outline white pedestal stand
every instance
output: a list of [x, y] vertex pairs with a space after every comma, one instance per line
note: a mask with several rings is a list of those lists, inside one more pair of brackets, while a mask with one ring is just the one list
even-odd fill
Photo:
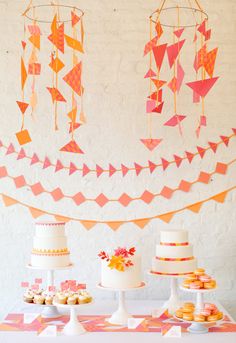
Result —
[[144, 288], [146, 285], [143, 281], [142, 284], [138, 287], [122, 289], [116, 288], [112, 288], [104, 287], [100, 284], [97, 285], [98, 288], [105, 290], [118, 292], [118, 308], [107, 321], [111, 324], [118, 325], [123, 325], [127, 326], [128, 320], [129, 317], [130, 319], [133, 315], [129, 314], [126, 308], [125, 299], [125, 292], [128, 291], [138, 290]]
[[178, 295], [178, 278], [182, 277], [180, 276], [174, 276], [162, 275], [156, 274], [152, 272], [148, 272], [148, 274], [153, 276], [160, 277], [169, 278], [170, 280], [170, 296], [168, 300], [164, 303], [163, 308], [169, 309], [168, 310], [168, 312], [173, 315], [178, 308], [181, 307], [182, 303]]
[[66, 309], [70, 309], [70, 317], [69, 322], [65, 325], [63, 330], [63, 334], [71, 336], [84, 334], [85, 333], [87, 332], [85, 328], [83, 326], [78, 320], [76, 312], [79, 308], [87, 305], [91, 305], [92, 303], [92, 302], [87, 304], [71, 305], [54, 303], [54, 306], [57, 307]]
[[[43, 270], [47, 271], [47, 290], [49, 290], [49, 286], [54, 286], [54, 271], [57, 270], [65, 270], [69, 269], [73, 267], [73, 264], [71, 264], [67, 267], [60, 267], [52, 269], [45, 269], [40, 267], [36, 267], [29, 265], [28, 264], [27, 268], [37, 270]], [[57, 307], [53, 305], [43, 305], [43, 309], [41, 315], [44, 318], [56, 318], [61, 316], [61, 315], [57, 309]]]
[[208, 293], [213, 292], [217, 289], [216, 288], [210, 289], [198, 289], [198, 290], [186, 288], [182, 286], [180, 286], [180, 289], [186, 292], [187, 292], [191, 293], [196, 294], [196, 301], [195, 308], [196, 312], [197, 312], [201, 311], [204, 307], [204, 294]]
[[211, 322], [205, 321], [207, 322], [201, 322], [187, 321], [182, 319], [175, 316], [174, 317], [174, 318], [186, 323], [191, 323], [191, 324], [187, 329], [190, 333], [197, 334], [202, 334], [207, 333], [209, 332], [209, 328], [204, 324], [214, 324], [214, 323], [222, 321], [222, 319], [215, 322]]

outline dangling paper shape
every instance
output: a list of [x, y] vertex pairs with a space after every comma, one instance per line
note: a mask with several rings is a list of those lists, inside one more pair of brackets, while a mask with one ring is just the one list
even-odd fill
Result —
[[181, 164], [183, 159], [180, 157], [176, 155], [174, 155], [175, 162], [177, 167], [178, 167], [178, 169]]
[[19, 108], [22, 114], [24, 114], [29, 105], [29, 104], [24, 102], [18, 101], [16, 101]]
[[45, 169], [51, 166], [52, 165], [48, 157], [45, 157], [45, 159], [43, 165], [43, 169]]
[[175, 30], [174, 33], [177, 38], [180, 38], [184, 30], [184, 28], [180, 28], [182, 29]]
[[71, 11], [71, 19], [72, 27], [73, 27], [79, 22], [80, 18], [81, 17], [77, 16], [75, 12]]
[[158, 39], [159, 38], [160, 38], [163, 33], [163, 31], [160, 21], [158, 21], [155, 27]]
[[83, 171], [83, 176], [86, 176], [90, 171], [89, 167], [85, 164], [83, 164], [83, 168], [82, 173]]
[[200, 96], [197, 92], [193, 91], [193, 103], [199, 103], [200, 101], [201, 96], [200, 98]]
[[201, 147], [197, 146], [197, 149], [200, 156], [202, 159], [204, 156], [206, 151], [207, 150]]
[[175, 77], [174, 76], [170, 82], [169, 82], [168, 86], [172, 91], [174, 94], [177, 90], [177, 78]]
[[129, 169], [129, 167], [128, 169], [125, 165], [121, 164], [122, 175], [124, 176], [128, 173]]
[[154, 100], [148, 100], [146, 103], [146, 113], [152, 113], [152, 112], [156, 106], [156, 101]]
[[212, 142], [208, 142], [209, 145], [211, 149], [214, 153], [216, 153], [218, 145], [217, 143]]
[[64, 67], [64, 64], [57, 56], [54, 60], [54, 58], [52, 55], [51, 62], [49, 65], [54, 72], [56, 73], [60, 72], [63, 67]]
[[60, 160], [57, 160], [55, 168], [55, 172], [57, 172], [62, 169], [64, 168], [64, 167]]
[[158, 102], [162, 102], [162, 98], [163, 90], [161, 89], [159, 89], [158, 92], [153, 92], [148, 98], [152, 100], [156, 100], [157, 101], [158, 99]]
[[39, 162], [39, 158], [38, 158], [37, 154], [34, 153], [31, 159], [31, 163], [29, 164], [33, 165]]
[[37, 56], [35, 51], [33, 50], [31, 53], [29, 60], [29, 64], [33, 63], [37, 63], [38, 61]]
[[109, 177], [110, 177], [115, 173], [116, 173], [117, 170], [113, 165], [109, 164]]
[[17, 133], [16, 134], [17, 139], [19, 144], [22, 145], [26, 144], [30, 142], [31, 142], [31, 138], [27, 129], [23, 130]]
[[47, 87], [47, 88], [50, 93], [51, 94], [53, 103], [56, 101], [66, 102], [66, 100], [62, 95], [57, 88], [54, 87], [50, 88], [52, 87]]
[[206, 20], [204, 20], [199, 26], [197, 30], [202, 34], [205, 35], [206, 31]]
[[34, 110], [37, 104], [37, 94], [34, 92], [32, 92], [30, 99], [30, 105], [32, 108], [32, 110]]
[[219, 194], [216, 194], [218, 195], [212, 197], [211, 199], [215, 200], [215, 201], [220, 203], [224, 203], [226, 197], [228, 193], [228, 191], [224, 191], [226, 192], [223, 192]]
[[145, 74], [144, 78], [149, 78], [157, 76], [156, 75], [156, 73], [151, 69], [150, 68], [146, 74]]
[[51, 24], [51, 32], [54, 34], [56, 34], [57, 28], [57, 15], [56, 13]]
[[152, 78], [151, 81], [152, 79], [152, 81], [155, 85], [158, 90], [165, 84], [166, 84], [166, 81], [158, 80]]
[[60, 151], [67, 152], [76, 153], [83, 154], [83, 152], [78, 145], [74, 140], [71, 140], [70, 142], [60, 149]]
[[221, 138], [223, 143], [227, 146], [229, 145], [229, 137], [227, 136], [220, 136], [220, 138]]
[[215, 64], [217, 54], [218, 50], [218, 48], [216, 48], [207, 53], [204, 64], [205, 69], [208, 75], [212, 78], [213, 76]]
[[160, 70], [162, 65], [166, 50], [167, 46], [167, 44], [162, 44], [164, 45], [160, 45], [153, 47], [153, 52], [156, 64], [158, 70]]
[[26, 42], [25, 41], [21, 41], [22, 47], [24, 51], [26, 47]]
[[198, 71], [200, 67], [204, 66], [207, 55], [207, 53], [206, 44], [203, 45], [203, 46], [196, 54], [194, 62], [194, 68], [196, 72]]
[[189, 162], [190, 163], [191, 163], [194, 157], [194, 154], [190, 152], [186, 152], [188, 151], [184, 152], [186, 153], [186, 156]]
[[140, 139], [141, 142], [151, 151], [152, 151], [161, 143], [162, 139], [156, 139], [151, 138], [147, 139]]
[[68, 46], [72, 48], [74, 50], [76, 50], [82, 53], [84, 53], [83, 47], [81, 43], [82, 42], [80, 42], [77, 40], [73, 38], [66, 35], [65, 34], [65, 39]]
[[31, 75], [40, 75], [41, 69], [41, 64], [39, 63], [30, 63], [28, 66], [28, 74]]
[[104, 171], [103, 168], [98, 165], [96, 165], [96, 171], [97, 177], [100, 177]]
[[71, 122], [70, 124], [69, 133], [70, 133], [75, 130], [79, 128], [81, 125], [81, 124], [75, 122]]
[[7, 155], [11, 154], [15, 152], [15, 149], [12, 143], [10, 143], [7, 149], [6, 154]]
[[41, 35], [41, 33], [40, 29], [38, 25], [34, 24], [35, 25], [28, 25], [28, 29], [30, 34], [33, 35]]
[[83, 62], [81, 62], [75, 66], [70, 72], [63, 77], [63, 80], [80, 96], [81, 96], [83, 91], [81, 84], [82, 63]]
[[183, 41], [178, 42], [167, 47], [167, 52], [170, 68], [172, 67], [175, 61], [178, 56], [180, 51], [182, 48], [185, 41], [186, 40], [181, 40]]
[[148, 53], [155, 47], [157, 43], [158, 38], [157, 36], [155, 37], [146, 44], [144, 50], [144, 56]]
[[40, 50], [40, 35], [32, 35], [29, 39], [30, 42], [39, 50]]
[[202, 97], [205, 97], [213, 86], [218, 79], [220, 77], [216, 77], [212, 78], [203, 80], [196, 81], [188, 83], [185, 84], [192, 89], [199, 95]]
[[2, 195], [2, 199], [4, 203], [5, 206], [7, 207], [17, 204], [15, 203], [19, 203], [14, 199], [5, 195]]
[[149, 168], [151, 175], [155, 169], [156, 169], [157, 165], [151, 161], [148, 161], [149, 165]]
[[161, 158], [162, 163], [162, 167], [164, 171], [167, 169], [170, 163], [170, 162], [163, 158]]
[[17, 159], [18, 160], [22, 159], [26, 157], [26, 154], [23, 148], [22, 147], [18, 154]]
[[136, 173], [137, 177], [143, 169], [143, 167], [136, 163], [134, 163]]
[[86, 123], [86, 119], [85, 115], [83, 111], [81, 111], [80, 114], [79, 120], [81, 124], [85, 124]]
[[202, 202], [197, 202], [199, 203], [196, 203], [187, 207], [187, 209], [195, 213], [199, 213], [200, 210], [203, 204]]
[[181, 88], [184, 77], [185, 74], [183, 69], [180, 63], [179, 62], [178, 60], [177, 63], [177, 76], [176, 89], [179, 94], [180, 88]]
[[73, 123], [75, 123], [77, 114], [77, 108], [75, 108], [71, 110], [67, 115], [72, 122]]
[[[65, 38], [64, 31], [64, 23], [63, 23], [57, 28], [53, 25], [56, 25], [54, 21], [53, 20], [52, 34], [48, 36], [48, 38], [56, 47], [57, 48], [63, 53], [64, 53], [64, 36]], [[54, 19], [55, 21], [55, 16]]]
[[71, 175], [77, 171], [77, 168], [74, 163], [71, 162], [70, 164], [69, 171], [69, 175]]
[[164, 102], [165, 101], [161, 102], [158, 106], [153, 109], [152, 113], [157, 113], [161, 114], [163, 108]]
[[21, 58], [21, 87], [23, 91], [27, 77], [27, 73], [24, 62], [23, 58]]
[[205, 41], [209, 40], [211, 37], [211, 29], [210, 29], [206, 31], [205, 36]]
[[201, 115], [200, 118], [199, 126], [198, 127], [196, 131], [197, 138], [198, 136], [199, 138], [200, 132], [202, 127], [206, 127], [207, 123], [206, 121], [206, 117], [205, 115]]
[[173, 127], [177, 125], [187, 117], [183, 115], [176, 115], [178, 114], [175, 115], [169, 119], [166, 123], [164, 123], [165, 126], [169, 126]]
[[29, 210], [33, 218], [36, 219], [45, 214], [46, 213], [38, 209], [31, 207], [29, 207]]

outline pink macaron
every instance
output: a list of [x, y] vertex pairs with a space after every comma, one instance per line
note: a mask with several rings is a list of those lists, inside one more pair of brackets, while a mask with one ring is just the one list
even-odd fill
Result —
[[217, 309], [216, 305], [209, 303], [205, 303], [204, 308], [204, 309], [212, 311]]
[[211, 279], [211, 276], [207, 275], [201, 275], [203, 276], [199, 276], [200, 281], [205, 282], [207, 282], [211, 281], [212, 277]]
[[210, 315], [211, 315], [211, 310], [205, 310], [207, 309], [203, 310], [199, 313], [202, 315], [206, 316], [206, 317]]

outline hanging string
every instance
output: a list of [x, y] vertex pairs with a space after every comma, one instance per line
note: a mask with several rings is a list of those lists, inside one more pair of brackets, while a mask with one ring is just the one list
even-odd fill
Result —
[[[152, 137], [152, 114], [150, 113], [148, 113], [148, 135], [151, 140]], [[151, 70], [152, 66], [152, 53], [150, 50], [149, 57], [149, 67]], [[149, 36], [150, 42], [152, 39], [152, 21], [150, 17], [150, 38]], [[149, 80], [149, 84], [150, 92], [150, 96], [152, 93], [152, 81], [150, 77]], [[157, 97], [158, 99], [158, 96]]]

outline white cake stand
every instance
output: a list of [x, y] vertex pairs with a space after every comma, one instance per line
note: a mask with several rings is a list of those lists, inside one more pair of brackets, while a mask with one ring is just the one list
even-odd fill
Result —
[[221, 319], [214, 322], [206, 321], [202, 322], [190, 321], [184, 320], [181, 318], [177, 318], [179, 317], [174, 316], [174, 318], [179, 320], [185, 323], [191, 323], [191, 324], [187, 329], [190, 333], [197, 334], [202, 334], [207, 333], [209, 332], [209, 328], [204, 325], [206, 324], [212, 324], [217, 323], [223, 320]]
[[182, 286], [180, 286], [180, 289], [186, 292], [187, 292], [191, 293], [196, 294], [196, 302], [195, 309], [198, 311], [202, 310], [204, 307], [204, 294], [214, 292], [217, 288], [217, 287], [210, 289], [192, 289], [186, 288]]
[[132, 316], [133, 315], [129, 314], [126, 308], [125, 299], [125, 292], [128, 291], [139, 290], [147, 286], [146, 285], [143, 281], [140, 286], [131, 288], [115, 288], [105, 287], [100, 284], [102, 283], [98, 283], [97, 288], [109, 291], [114, 291], [118, 292], [118, 297], [119, 295], [118, 302], [118, 308], [107, 321], [111, 324], [118, 325], [127, 325], [128, 321], [128, 318], [131, 318]]
[[154, 276], [158, 277], [162, 277], [170, 279], [170, 296], [168, 300], [164, 303], [162, 307], [168, 309], [168, 311], [170, 314], [174, 314], [177, 309], [182, 306], [182, 302], [180, 299], [178, 295], [178, 281], [177, 283], [178, 278], [183, 278], [184, 276], [180, 275], [176, 276], [170, 275], [165, 275], [157, 274], [151, 271], [149, 271], [148, 274]]
[[87, 331], [79, 321], [76, 314], [77, 310], [78, 309], [82, 306], [91, 305], [93, 302], [88, 303], [84, 304], [71, 305], [65, 304], [59, 304], [55, 302], [52, 304], [56, 307], [62, 308], [65, 309], [70, 309], [70, 317], [69, 322], [65, 325], [63, 330], [62, 332], [66, 335], [72, 336], [76, 335], [80, 335], [86, 333]]
[[[49, 286], [54, 286], [54, 271], [57, 270], [66, 270], [71, 268], [75, 265], [71, 264], [65, 267], [57, 267], [52, 269], [48, 268], [36, 267], [29, 264], [28, 263], [27, 268], [35, 270], [43, 270], [47, 271], [47, 290], [49, 290]], [[42, 305], [44, 306], [41, 315], [44, 318], [53, 318], [60, 317], [61, 315], [57, 309], [57, 307], [53, 305]]]

